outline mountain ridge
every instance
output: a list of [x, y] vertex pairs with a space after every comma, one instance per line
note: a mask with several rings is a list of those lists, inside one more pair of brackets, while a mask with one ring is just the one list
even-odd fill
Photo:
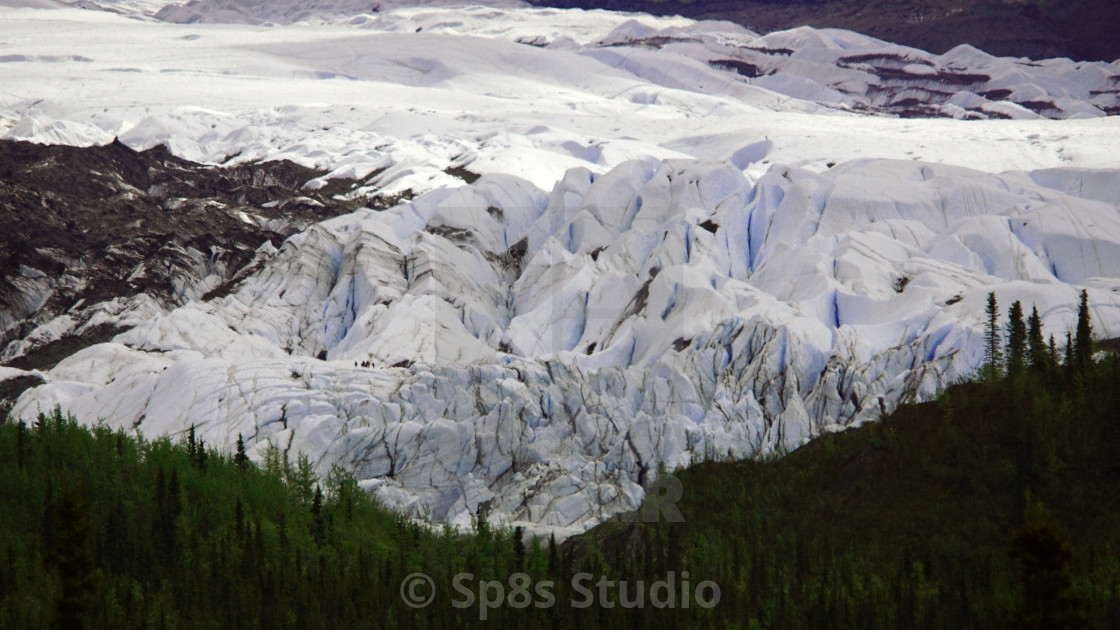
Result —
[[864, 2], [857, 0], [749, 0], [745, 1], [677, 0], [529, 0], [531, 5], [643, 12], [659, 15], [679, 15], [699, 19], [725, 19], [763, 33], [803, 26], [844, 28], [940, 54], [960, 44], [969, 44], [995, 55], [1040, 59], [1060, 57], [1091, 61], [1112, 61], [1120, 59], [1120, 46], [1111, 30], [1120, 22], [1120, 6], [1109, 0], [1074, 0], [1067, 2], [991, 0], [977, 3], [958, 0], [919, 0]]

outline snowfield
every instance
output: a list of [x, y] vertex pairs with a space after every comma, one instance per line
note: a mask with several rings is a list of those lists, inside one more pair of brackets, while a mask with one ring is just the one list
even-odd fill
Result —
[[[1061, 61], [1030, 65], [960, 48], [940, 58], [844, 31], [800, 29], [761, 37], [734, 25], [594, 12], [529, 9], [420, 7], [399, 9], [355, 19], [276, 27], [236, 24], [173, 24], [93, 10], [0, 9], [0, 19], [10, 25], [0, 42], [0, 136], [68, 144], [105, 144], [116, 136], [136, 150], [166, 143], [178, 156], [210, 164], [284, 158], [349, 177], [373, 176], [368, 185], [389, 194], [408, 189], [419, 192], [459, 183], [443, 169], [470, 164], [472, 172], [517, 174], [547, 191], [573, 166], [602, 173], [634, 157], [731, 159], [740, 165], [754, 161], [756, 177], [774, 162], [821, 171], [831, 164], [862, 157], [911, 159], [998, 171], [1056, 166], [1113, 167], [1120, 127], [1105, 118], [1058, 126], [1024, 124], [1037, 114], [1009, 101], [992, 101], [964, 89], [938, 107], [951, 114], [988, 116], [987, 110], [1022, 119], [1000, 123], [962, 124], [948, 119], [901, 119], [853, 115], [847, 109], [891, 110], [881, 99], [891, 93], [896, 103], [953, 87], [914, 70], [915, 85], [898, 76], [907, 68], [938, 68], [946, 82], [991, 75], [979, 92], [1013, 91], [1024, 101], [1053, 101], [1063, 117], [1098, 117], [1115, 103], [1120, 65]], [[767, 75], [748, 79], [726, 63], [755, 64]], [[896, 72], [890, 55], [914, 58]], [[873, 97], [861, 96], [872, 84], [881, 86]]]
[[[138, 150], [165, 143], [175, 155], [200, 162], [234, 164], [285, 158], [360, 181], [352, 195], [414, 193], [416, 200], [384, 211], [364, 210], [325, 221], [257, 253], [256, 270], [231, 295], [172, 309], [149, 303], [133, 329], [66, 358], [19, 398], [12, 415], [27, 420], [58, 403], [88, 423], [101, 421], [152, 435], [183, 433], [193, 422], [204, 441], [229, 450], [241, 433], [257, 458], [268, 444], [309, 455], [322, 471], [342, 462], [388, 503], [411, 515], [466, 526], [483, 505], [493, 519], [565, 535], [637, 506], [656, 472], [706, 458], [781, 453], [819, 434], [871, 421], [907, 400], [923, 400], [980, 365], [985, 295], [1038, 307], [1047, 331], [1064, 340], [1081, 288], [1088, 289], [1098, 336], [1120, 337], [1120, 118], [1114, 117], [1120, 64], [996, 59], [964, 46], [939, 57], [843, 31], [801, 28], [763, 37], [731, 24], [517, 6], [403, 7], [341, 1], [307, 14], [298, 4], [196, 1], [180, 7], [139, 2], [52, 8], [0, 7], [0, 136], [82, 146], [119, 140]], [[466, 185], [461, 168], [483, 177]], [[4, 368], [0, 380], [27, 374]]]

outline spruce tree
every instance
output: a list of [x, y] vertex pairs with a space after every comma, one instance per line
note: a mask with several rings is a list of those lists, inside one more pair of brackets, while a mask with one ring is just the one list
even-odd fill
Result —
[[248, 464], [248, 458], [246, 454], [242, 435], [239, 432], [236, 447], [236, 453], [234, 459], [236, 467], [240, 469], [245, 469]]
[[245, 520], [244, 509], [242, 501], [238, 498], [235, 505], [235, 510], [234, 531], [239, 542], [243, 542], [245, 533]]
[[61, 630], [79, 630], [88, 627], [88, 617], [97, 583], [91, 546], [90, 515], [88, 503], [82, 491], [66, 482], [59, 495], [57, 506], [58, 530], [57, 542], [48, 559], [48, 563], [58, 571], [59, 589], [56, 601], [54, 623]]
[[277, 519], [277, 534], [282, 558], [287, 555], [288, 547], [287, 520], [286, 513], [283, 509], [280, 509]]
[[323, 494], [319, 485], [315, 485], [313, 497], [311, 504], [310, 510], [312, 517], [312, 532], [313, 538], [317, 544], [323, 544], [325, 530], [322, 512], [323, 502]]
[[22, 471], [25, 467], [25, 457], [27, 438], [27, 426], [22, 420], [16, 425], [17, 431], [17, 465]]
[[1023, 317], [1023, 309], [1020, 301], [1015, 301], [1009, 311], [1009, 319], [1007, 327], [1008, 340], [1007, 345], [1007, 366], [1008, 374], [1013, 375], [1021, 373], [1026, 364], [1028, 333]]
[[178, 469], [173, 468], [165, 491], [163, 495], [164, 503], [160, 508], [160, 512], [158, 524], [161, 546], [160, 550], [166, 563], [170, 565], [177, 556], [176, 537], [176, 522], [182, 511], [182, 497]]
[[550, 534], [548, 557], [548, 571], [550, 576], [555, 576], [559, 574], [560, 566], [560, 562], [558, 545], [556, 540], [555, 533]]
[[984, 370], [989, 379], [998, 375], [1002, 362], [1001, 342], [998, 323], [999, 315], [998, 305], [995, 293], [990, 291], [987, 300], [986, 312], [987, 318], [987, 325], [985, 333], [985, 342], [986, 348]]
[[1092, 361], [1093, 347], [1093, 336], [1087, 291], [1081, 291], [1076, 332], [1074, 343], [1073, 356], [1075, 367], [1080, 370], [1086, 370]]
[[201, 471], [205, 471], [207, 455], [206, 447], [203, 440], [199, 438], [192, 463], [197, 470]]
[[1042, 372], [1046, 370], [1049, 364], [1051, 357], [1042, 333], [1042, 325], [1040, 316], [1036, 305], [1028, 321], [1028, 342], [1029, 360], [1030, 370], [1037, 372]]
[[1072, 555], [1068, 546], [1059, 539], [1052, 517], [1041, 503], [1028, 499], [1025, 525], [1014, 535], [1008, 554], [1022, 563], [1022, 578], [1023, 596], [1020, 608], [1011, 615], [1007, 625], [1010, 630], [1075, 630], [1089, 627], [1084, 600], [1073, 588], [1068, 566]]
[[524, 529], [520, 526], [516, 526], [513, 531], [512, 536], [512, 546], [514, 554], [514, 559], [515, 567], [519, 570], [524, 567], [526, 551], [523, 541]]

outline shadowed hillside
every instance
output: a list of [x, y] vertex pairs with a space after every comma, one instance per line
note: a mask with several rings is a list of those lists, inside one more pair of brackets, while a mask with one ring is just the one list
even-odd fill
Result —
[[959, 44], [967, 43], [998, 56], [1028, 57], [1034, 59], [1069, 57], [1074, 59], [1111, 61], [1120, 58], [1120, 39], [1114, 36], [1115, 25], [1120, 24], [1120, 4], [1112, 0], [1075, 0], [1060, 3], [1047, 0], [993, 0], [974, 2], [963, 0], [881, 0], [870, 2], [854, 0], [530, 0], [533, 4], [560, 7], [599, 8], [667, 15], [677, 14], [699, 19], [723, 19], [739, 23], [753, 30], [768, 32], [801, 26], [845, 28], [890, 41], [941, 54]]

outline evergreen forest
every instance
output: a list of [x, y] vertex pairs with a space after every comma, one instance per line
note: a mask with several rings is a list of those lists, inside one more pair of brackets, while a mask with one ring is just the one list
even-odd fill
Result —
[[[30, 425], [8, 421], [0, 426], [0, 629], [131, 629], [594, 628], [1015, 629], [1120, 628], [1120, 359], [1108, 341], [1096, 342], [1084, 293], [1077, 328], [1057, 338], [1043, 330], [1039, 314], [1015, 302], [1004, 317], [994, 295], [989, 297], [985, 364], [973, 379], [947, 388], [932, 401], [904, 406], [880, 421], [818, 438], [781, 458], [704, 462], [670, 473], [680, 483], [679, 519], [619, 518], [559, 544], [480, 520], [470, 534], [410, 521], [383, 507], [341, 467], [320, 478], [307, 458], [270, 450], [259, 464], [249, 460], [241, 446], [232, 454], [216, 452], [193, 435], [149, 439], [103, 426], [85, 427], [57, 409]], [[417, 572], [430, 576], [435, 598], [426, 606], [411, 607], [401, 582]], [[674, 602], [659, 608], [649, 586], [672, 575]], [[718, 584], [718, 604], [704, 607], [696, 596], [700, 581]], [[586, 600], [584, 586], [595, 594], [594, 605], [571, 605]], [[652, 491], [648, 502], [665, 501]]]

